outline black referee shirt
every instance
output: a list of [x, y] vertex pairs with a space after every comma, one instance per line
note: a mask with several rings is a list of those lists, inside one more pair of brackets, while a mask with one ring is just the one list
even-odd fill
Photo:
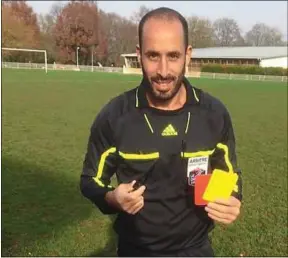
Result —
[[[229, 161], [235, 172], [239, 174], [239, 179], [232, 195], [242, 200], [242, 182], [240, 172], [236, 164], [235, 141], [231, 120], [228, 112], [224, 105], [217, 99], [190, 84], [185, 77], [184, 82], [187, 93], [187, 99], [185, 105], [180, 109], [172, 111], [159, 110], [148, 105], [145, 91], [147, 87], [143, 79], [139, 87], [126, 92], [110, 101], [100, 112], [92, 125], [80, 183], [82, 194], [89, 199], [105, 214], [119, 213], [114, 226], [121, 240], [132, 246], [153, 252], [162, 251], [171, 252], [197, 245], [206, 240], [209, 232], [214, 224], [203, 207], [194, 205], [193, 188], [188, 182], [187, 166], [189, 158], [197, 156], [208, 156], [209, 173], [216, 168], [228, 171], [228, 164], [224, 158], [225, 152], [221, 146], [225, 146], [228, 153]], [[119, 184], [128, 183], [135, 179], [137, 183], [146, 185], [144, 196], [144, 207], [137, 214], [132, 215], [116, 210], [108, 205], [104, 198], [105, 194], [114, 189], [110, 184], [110, 179], [115, 173]]]

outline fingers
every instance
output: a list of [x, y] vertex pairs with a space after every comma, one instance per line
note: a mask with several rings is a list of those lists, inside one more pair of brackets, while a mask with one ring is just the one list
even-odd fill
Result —
[[208, 204], [205, 209], [207, 208], [208, 209], [213, 210], [220, 213], [229, 214], [236, 216], [238, 216], [240, 212], [239, 208], [238, 207], [228, 206], [222, 204], [214, 203], [208, 203]]
[[130, 193], [130, 195], [132, 198], [136, 198], [143, 195], [144, 192], [146, 188], [143, 184], [141, 187], [140, 187], [136, 190]]
[[224, 205], [216, 203], [208, 203], [206, 207], [205, 206], [205, 210], [207, 208], [218, 211], [219, 212], [223, 213], [227, 213], [229, 209], [229, 206]]
[[[122, 184], [122, 186], [126, 189], [128, 193], [132, 193], [130, 192], [137, 193], [135, 194], [136, 196], [139, 192], [141, 193], [138, 195], [142, 195], [144, 191], [145, 191], [145, 187], [144, 190], [142, 186], [135, 190], [134, 188], [134, 184], [135, 185], [137, 181], [135, 180], [134, 180], [131, 182], [126, 184]], [[142, 191], [143, 191], [142, 194], [141, 192]], [[139, 189], [140, 191], [138, 191]]]
[[144, 199], [142, 196], [139, 201], [135, 204], [130, 207], [127, 211], [128, 213], [132, 214], [136, 214], [139, 210], [143, 208], [144, 204]]
[[205, 209], [208, 213], [208, 215], [211, 215], [218, 219], [222, 219], [232, 221], [236, 220], [234, 219], [237, 217], [228, 213], [222, 213], [216, 210], [212, 209], [208, 207], [205, 207]]
[[129, 202], [134, 201], [136, 201], [134, 200], [138, 201], [137, 199], [142, 196], [146, 188], [145, 186], [141, 186], [141, 187], [134, 191], [127, 192], [126, 196], [125, 197], [125, 201]]
[[208, 212], [208, 216], [212, 219], [218, 222], [224, 223], [225, 224], [229, 224], [233, 222], [237, 218], [240, 213], [240, 209], [241, 203], [239, 200], [234, 197], [230, 197], [229, 199], [220, 199], [210, 203], [204, 208]]
[[119, 201], [120, 205], [124, 211], [125, 211], [130, 214], [136, 214], [139, 210], [143, 208], [144, 204], [144, 201], [143, 194], [146, 188], [145, 186], [141, 186], [136, 190], [132, 189], [136, 182], [134, 179], [133, 181], [127, 184], [123, 184], [120, 186], [121, 188], [119, 196], [120, 196]]
[[231, 224], [233, 221], [227, 219], [221, 218], [220, 218], [209, 213], [208, 212], [208, 216], [215, 221], [225, 224]]
[[227, 199], [221, 199], [215, 200], [214, 204], [215, 203], [220, 204], [228, 206], [234, 206], [240, 208], [241, 204], [241, 203], [238, 199], [233, 196], [232, 196]]
[[134, 186], [136, 182], [136, 180], [133, 180], [133, 181], [127, 184], [125, 184], [127, 187], [127, 191], [130, 192], [134, 190]]
[[144, 187], [146, 186], [141, 186], [140, 188], [130, 193], [126, 196], [125, 201], [130, 205], [134, 205], [143, 199], [143, 194], [146, 188]]
[[126, 202], [123, 206], [124, 211], [125, 211], [130, 214], [134, 214], [138, 212], [144, 205], [144, 199], [142, 195], [141, 197], [140, 197], [129, 202]]
[[133, 215], [139, 212], [144, 206], [144, 200], [139, 207], [133, 212]]

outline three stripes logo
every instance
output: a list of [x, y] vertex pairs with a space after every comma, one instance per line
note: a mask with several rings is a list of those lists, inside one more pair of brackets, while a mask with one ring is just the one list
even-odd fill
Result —
[[164, 130], [163, 130], [161, 135], [164, 136], [177, 136], [178, 134], [178, 133], [170, 123]]

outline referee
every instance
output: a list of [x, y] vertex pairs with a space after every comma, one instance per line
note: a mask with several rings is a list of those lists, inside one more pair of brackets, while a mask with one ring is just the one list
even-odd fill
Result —
[[[139, 23], [139, 44], [137, 48], [138, 59], [142, 66], [143, 78], [139, 86], [111, 100], [99, 113], [92, 126], [82, 172], [80, 185], [82, 194], [90, 200], [105, 214], [118, 214], [114, 227], [118, 237], [118, 256], [214, 256], [207, 234], [214, 228], [214, 222], [230, 224], [239, 216], [242, 196], [241, 175], [236, 163], [235, 142], [231, 119], [225, 106], [217, 99], [190, 84], [184, 75], [192, 53], [192, 48], [188, 44], [188, 26], [184, 17], [174, 10], [167, 8], [158, 8], [146, 14]], [[216, 168], [228, 171], [227, 156], [230, 164], [239, 177], [231, 197], [229, 199], [213, 201], [206, 206], [198, 206], [194, 204], [194, 178], [190, 178], [189, 169], [191, 157], [201, 158], [192, 160], [191, 164], [201, 161], [204, 168], [199, 173], [210, 173]], [[110, 179], [115, 173], [119, 184], [115, 189], [110, 184]]]

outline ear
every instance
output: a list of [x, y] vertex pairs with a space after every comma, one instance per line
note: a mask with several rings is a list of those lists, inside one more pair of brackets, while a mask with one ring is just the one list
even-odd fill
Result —
[[188, 45], [186, 52], [186, 58], [185, 56], [186, 60], [186, 66], [188, 66], [191, 60], [192, 54], [192, 46], [190, 45]]
[[136, 47], [136, 52], [138, 60], [138, 61], [141, 65], [141, 50], [139, 44], [137, 44]]

